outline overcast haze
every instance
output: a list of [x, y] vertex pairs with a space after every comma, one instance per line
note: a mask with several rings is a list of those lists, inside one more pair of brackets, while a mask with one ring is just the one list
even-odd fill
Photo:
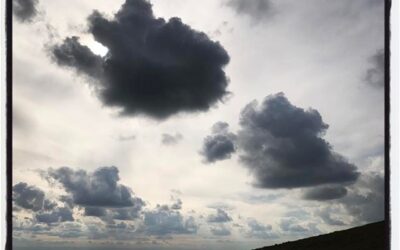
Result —
[[16, 249], [248, 249], [348, 228], [384, 219], [384, 0], [307, 0], [303, 1], [287, 0], [209, 0], [205, 1], [161, 0], [120, 0], [116, 1], [98, 0], [13, 0], [13, 238]]

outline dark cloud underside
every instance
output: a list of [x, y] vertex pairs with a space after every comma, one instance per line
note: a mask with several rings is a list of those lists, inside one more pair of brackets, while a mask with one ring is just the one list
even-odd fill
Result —
[[60, 44], [53, 47], [52, 52], [54, 60], [60, 65], [66, 66], [74, 69], [79, 73], [95, 79], [94, 85], [100, 99], [105, 105], [120, 108], [121, 114], [129, 116], [142, 114], [159, 119], [164, 119], [172, 115], [182, 112], [189, 112], [206, 111], [222, 99], [227, 93], [228, 81], [223, 68], [229, 61], [229, 56], [223, 47], [217, 42], [211, 41], [206, 34], [192, 29], [176, 17], [166, 20], [154, 17], [151, 4], [143, 0], [127, 0], [111, 21], [106, 19], [103, 15], [96, 11], [88, 18], [89, 30], [96, 41], [108, 48], [108, 53], [104, 58], [94, 54], [75, 37], [67, 38]]
[[349, 163], [345, 158], [333, 151], [328, 142], [321, 137], [329, 126], [323, 122], [319, 112], [313, 109], [305, 110], [292, 105], [282, 93], [266, 97], [261, 105], [254, 101], [246, 106], [242, 111], [240, 121], [241, 129], [238, 134], [238, 143], [241, 150], [240, 159], [250, 170], [254, 177], [256, 186], [263, 188], [286, 188], [307, 187], [325, 184], [344, 183], [350, 183], [356, 181], [359, 175], [355, 166]]
[[13, 0], [12, 3], [13, 12], [18, 21], [25, 22], [30, 22], [37, 14], [37, 8], [38, 0]]
[[336, 199], [344, 197], [347, 193], [347, 189], [344, 187], [316, 187], [306, 191], [303, 197], [304, 198], [310, 200], [317, 200], [321, 201], [330, 200]]

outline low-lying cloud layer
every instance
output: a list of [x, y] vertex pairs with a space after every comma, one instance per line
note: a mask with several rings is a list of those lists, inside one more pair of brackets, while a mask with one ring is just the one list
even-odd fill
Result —
[[260, 105], [254, 100], [243, 109], [240, 120], [241, 129], [238, 133], [238, 142], [240, 150], [240, 160], [250, 170], [254, 177], [254, 185], [261, 188], [287, 188], [308, 187], [326, 184], [347, 184], [356, 181], [359, 175], [356, 167], [339, 154], [333, 151], [331, 145], [321, 137], [329, 126], [323, 122], [318, 111], [313, 109], [305, 110], [292, 105], [282, 93], [267, 96]]
[[194, 30], [176, 17], [166, 20], [154, 16], [151, 4], [144, 0], [127, 0], [111, 21], [96, 11], [88, 18], [89, 31], [97, 42], [108, 48], [108, 53], [103, 57], [95, 55], [88, 47], [81, 44], [78, 37], [70, 37], [52, 48], [53, 59], [60, 65], [75, 69], [79, 73], [94, 79], [93, 84], [101, 101], [107, 106], [120, 108], [122, 115], [130, 116], [140, 114], [159, 119], [164, 119], [172, 115], [182, 112], [190, 112], [205, 111], [222, 100], [227, 93], [228, 81], [223, 68], [229, 61], [229, 56], [223, 47], [217, 42], [211, 41], [206, 34]]
[[80, 238], [85, 237], [89, 239], [113, 239], [122, 240], [137, 237], [145, 237], [167, 238], [176, 235], [187, 235], [196, 234], [199, 226], [194, 217], [182, 215], [181, 211], [183, 203], [181, 199], [174, 196], [170, 197], [174, 203], [170, 205], [158, 205], [154, 208], [145, 208], [146, 204], [142, 199], [133, 196], [131, 189], [119, 183], [119, 172], [117, 167], [100, 167], [91, 172], [79, 169], [76, 170], [68, 167], [63, 167], [55, 169], [51, 168], [45, 171], [40, 171], [41, 177], [45, 179], [54, 187], [59, 186], [68, 194], [59, 196], [54, 202], [48, 199], [43, 191], [37, 187], [22, 183], [16, 184], [13, 188], [14, 213], [24, 209], [31, 213], [31, 217], [24, 217], [24, 222], [15, 221], [15, 232], [26, 231], [30, 233], [55, 236], [62, 238]]

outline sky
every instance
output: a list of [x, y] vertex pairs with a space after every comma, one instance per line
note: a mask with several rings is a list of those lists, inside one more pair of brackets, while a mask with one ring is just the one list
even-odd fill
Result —
[[255, 0], [251, 1], [235, 0], [151, 0], [84, 0], [13, 0], [13, 243], [15, 249], [232, 249], [249, 249], [344, 229], [384, 219], [384, 0], [303, 0]]

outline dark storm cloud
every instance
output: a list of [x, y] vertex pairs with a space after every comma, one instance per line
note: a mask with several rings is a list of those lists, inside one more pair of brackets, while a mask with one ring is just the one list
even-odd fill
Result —
[[13, 200], [16, 205], [20, 207], [34, 211], [45, 210], [51, 210], [57, 206], [57, 203], [46, 198], [45, 197], [45, 193], [40, 189], [36, 187], [23, 182], [21, 182], [13, 186]]
[[102, 167], [98, 168], [93, 172], [89, 173], [84, 170], [74, 170], [68, 167], [63, 167], [56, 169], [50, 168], [43, 176], [50, 181], [55, 181], [61, 184], [66, 191], [71, 195], [74, 203], [81, 206], [100, 207], [131, 207], [138, 206], [142, 207], [144, 203], [140, 198], [134, 197], [130, 188], [124, 185], [118, 183], [119, 179], [119, 170], [113, 166], [111, 167]]
[[347, 195], [347, 190], [345, 187], [337, 186], [328, 186], [326, 187], [315, 187], [306, 191], [303, 196], [304, 199], [313, 200], [323, 201], [337, 199], [341, 198]]
[[64, 66], [73, 67], [80, 73], [86, 74], [91, 77], [97, 77], [102, 74], [102, 58], [92, 53], [88, 46], [81, 45], [79, 41], [79, 37], [69, 37], [64, 40], [63, 43], [53, 48], [52, 51], [54, 58], [58, 64]]
[[12, 2], [12, 6], [13, 12], [18, 21], [25, 22], [31, 22], [33, 18], [37, 15], [37, 8], [38, 0], [13, 0]]
[[193, 217], [184, 218], [179, 211], [170, 209], [168, 206], [157, 206], [157, 208], [151, 211], [144, 212], [144, 218], [142, 231], [144, 231], [147, 235], [164, 236], [172, 234], [196, 234], [198, 227]]
[[384, 176], [378, 173], [364, 173], [361, 177], [357, 184], [353, 186], [353, 188], [349, 190], [349, 194], [345, 197], [339, 201], [343, 205], [346, 210], [352, 217], [355, 223], [360, 224], [373, 222], [383, 220], [384, 218], [385, 196], [384, 197], [385, 192], [384, 183], [385, 183]]
[[272, 2], [269, 0], [250, 0], [252, 1], [244, 0], [230, 0], [226, 2], [227, 6], [232, 8], [238, 14], [245, 15], [249, 16], [252, 20], [256, 21], [260, 21], [269, 17], [274, 14], [273, 6]]
[[23, 208], [35, 211], [38, 211], [42, 209], [44, 204], [45, 199], [45, 195], [43, 191], [38, 188], [34, 186], [31, 186], [26, 183], [21, 182], [15, 185], [14, 185], [12, 190], [13, 192], [13, 199], [16, 205], [17, 205]]
[[218, 122], [212, 126], [212, 135], [207, 136], [203, 141], [203, 145], [200, 154], [203, 155], [205, 162], [209, 163], [213, 163], [217, 161], [231, 158], [231, 155], [236, 151], [236, 147], [235, 143], [236, 139], [236, 135], [228, 131], [229, 124], [223, 122]]
[[183, 136], [179, 133], [177, 133], [174, 135], [166, 133], [164, 133], [163, 135], [162, 133], [162, 138], [161, 143], [164, 145], [174, 145], [178, 143], [179, 141], [183, 139]]
[[116, 14], [112, 20], [106, 19], [103, 15], [96, 11], [88, 18], [89, 31], [97, 42], [108, 48], [107, 56], [101, 57], [94, 54], [75, 37], [67, 38], [62, 43], [52, 48], [53, 58], [58, 64], [74, 68], [77, 72], [95, 79], [93, 84], [100, 99], [105, 105], [120, 108], [122, 115], [132, 116], [142, 114], [159, 119], [164, 119], [172, 115], [182, 112], [189, 112], [206, 111], [223, 99], [228, 93], [227, 89], [228, 81], [223, 68], [229, 61], [229, 56], [223, 47], [217, 42], [211, 41], [205, 33], [193, 30], [176, 17], [166, 20], [154, 17], [151, 4], [143, 0], [127, 0]]
[[356, 167], [334, 151], [328, 142], [321, 138], [328, 127], [323, 121], [318, 111], [311, 109], [305, 110], [292, 105], [282, 93], [266, 96], [261, 106], [254, 100], [242, 110], [240, 121], [241, 129], [238, 134], [238, 143], [241, 151], [240, 160], [249, 168], [255, 179], [254, 185], [261, 188], [287, 188], [308, 187], [326, 184], [351, 183], [357, 180], [359, 174]]
[[379, 50], [369, 59], [372, 66], [372, 67], [368, 69], [365, 75], [365, 81], [370, 85], [379, 88], [383, 88], [385, 83], [385, 59], [384, 50], [382, 49], [380, 50]]
[[223, 210], [219, 208], [216, 209], [216, 214], [212, 214], [207, 217], [207, 222], [212, 223], [223, 223], [232, 221], [232, 219], [228, 214], [228, 213]]
[[71, 209], [67, 207], [58, 207], [53, 210], [48, 212], [44, 212], [42, 211], [36, 214], [35, 217], [38, 222], [49, 224], [62, 222], [69, 221], [74, 221], [73, 214]]

